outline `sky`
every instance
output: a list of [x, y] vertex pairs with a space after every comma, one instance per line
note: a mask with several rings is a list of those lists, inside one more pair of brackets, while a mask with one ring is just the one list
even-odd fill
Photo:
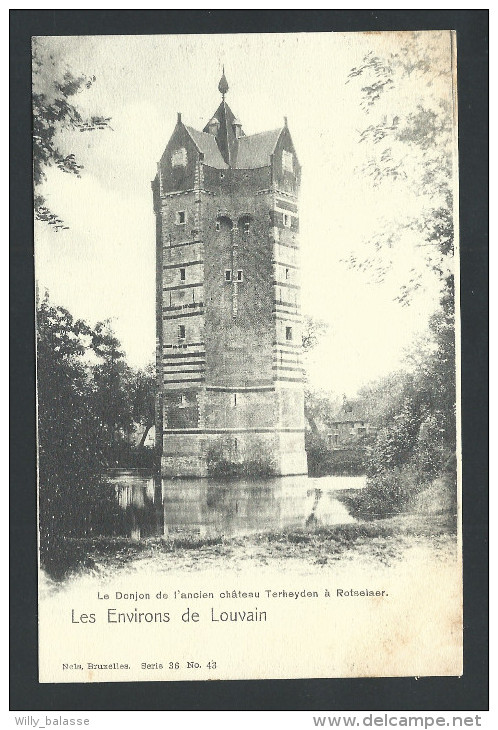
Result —
[[[346, 83], [349, 72], [368, 52], [389, 53], [406, 45], [407, 33], [315, 34], [264, 34], [53, 37], [40, 39], [42, 58], [51, 57], [36, 82], [45, 90], [68, 69], [97, 78], [91, 88], [72, 98], [83, 112], [111, 117], [111, 129], [83, 133], [69, 129], [58, 139], [66, 153], [72, 152], [84, 167], [80, 178], [49, 168], [43, 190], [48, 206], [62, 218], [69, 229], [57, 232], [43, 223], [35, 223], [35, 269], [40, 292], [48, 289], [51, 300], [92, 324], [110, 317], [131, 365], [139, 368], [152, 360], [155, 346], [155, 228], [150, 184], [155, 175], [158, 162], [174, 128], [178, 111], [186, 124], [202, 130], [220, 103], [217, 87], [223, 64], [230, 88], [226, 99], [248, 135], [281, 126], [285, 115], [303, 171], [299, 204], [303, 313], [324, 320], [329, 326], [319, 346], [309, 355], [307, 365], [311, 387], [351, 396], [363, 385], [401, 367], [405, 349], [422, 334], [437, 303], [437, 286], [423, 265], [415, 237], [404, 240], [392, 251], [393, 271], [384, 283], [374, 282], [372, 274], [350, 269], [345, 262], [353, 252], [367, 251], [364, 243], [394, 217], [416, 215], [426, 203], [416, 192], [417, 165], [408, 168], [408, 182], [374, 186], [362, 168], [368, 158], [369, 148], [359, 143], [359, 134], [373, 119], [360, 106], [360, 83]], [[437, 109], [438, 101], [451, 99], [449, 34], [422, 33], [413, 55], [415, 63], [429, 42], [437, 47], [438, 62], [445, 73], [435, 73], [428, 85], [426, 75], [415, 73], [388, 96], [380, 113], [396, 115], [421, 102]], [[422, 272], [424, 285], [408, 308], [394, 300], [411, 267]]]

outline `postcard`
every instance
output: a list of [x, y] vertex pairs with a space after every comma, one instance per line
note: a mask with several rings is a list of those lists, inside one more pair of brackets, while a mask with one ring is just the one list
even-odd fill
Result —
[[460, 456], [457, 34], [450, 31], [120, 36], [37, 36], [32, 45], [37, 373], [39, 560], [39, 680], [43, 683], [437, 676], [462, 675], [462, 581]]

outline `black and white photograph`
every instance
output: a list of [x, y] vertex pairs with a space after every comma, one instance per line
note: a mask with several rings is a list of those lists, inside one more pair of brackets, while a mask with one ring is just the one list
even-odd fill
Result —
[[433, 676], [462, 675], [462, 585], [457, 34], [446, 31], [35, 36], [32, 40], [32, 79], [38, 474], [39, 682], [54, 683]]

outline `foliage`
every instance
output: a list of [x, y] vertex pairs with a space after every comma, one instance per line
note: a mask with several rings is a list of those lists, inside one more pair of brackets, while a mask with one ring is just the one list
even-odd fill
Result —
[[412, 388], [413, 380], [413, 374], [404, 370], [400, 370], [388, 374], [366, 385], [359, 389], [355, 402], [357, 409], [367, 415], [370, 423], [379, 428], [389, 423], [397, 412], [401, 409], [406, 393]]
[[306, 314], [303, 319], [303, 325], [302, 346], [304, 351], [306, 352], [312, 349], [318, 345], [321, 339], [327, 331], [329, 324], [322, 320], [314, 318]]
[[112, 328], [110, 321], [97, 323], [92, 333], [92, 350], [103, 361], [93, 367], [93, 378], [95, 386], [95, 407], [98, 414], [100, 426], [100, 441], [111, 450], [122, 433], [129, 435], [133, 425], [131, 404], [127, 385], [131, 377], [131, 372], [124, 360], [124, 353], [120, 348], [120, 344]]
[[366, 466], [367, 450], [361, 443], [355, 444], [351, 449], [332, 450], [328, 448], [326, 440], [322, 435], [311, 432], [307, 432], [305, 438], [305, 446], [307, 455], [308, 467], [308, 472], [311, 477], [320, 477], [330, 475], [364, 475]]
[[[406, 508], [411, 498], [434, 479], [448, 470], [455, 472], [455, 466], [449, 457], [455, 450], [456, 428], [455, 416], [454, 337], [453, 327], [445, 320], [444, 311], [436, 314], [431, 320], [432, 346], [412, 354], [415, 365], [412, 373], [394, 379], [398, 386], [391, 400], [388, 395], [384, 407], [378, 410], [380, 428], [366, 464], [368, 478], [366, 488], [354, 498], [350, 505], [355, 515], [366, 517], [386, 516], [397, 513]], [[371, 387], [369, 397], [375, 391]]]
[[[370, 417], [380, 427], [367, 464], [368, 486], [351, 501], [354, 514], [362, 516], [385, 516], [404, 510], [411, 497], [443, 471], [456, 442], [456, 411], [453, 266], [453, 247], [454, 243], [452, 181], [453, 128], [450, 68], [448, 36], [412, 33], [396, 52], [381, 56], [370, 53], [350, 72], [348, 82], [361, 82], [360, 103], [368, 121], [359, 136], [360, 144], [364, 143], [368, 153], [364, 169], [374, 186], [388, 185], [402, 186], [421, 201], [418, 215], [401, 219], [395, 214], [369, 241], [370, 253], [364, 260], [352, 255], [349, 263], [358, 270], [367, 271], [378, 281], [383, 279], [392, 264], [391, 253], [400, 251], [406, 232], [415, 234], [426, 270], [438, 278], [440, 295], [439, 309], [430, 318], [427, 334], [408, 353], [406, 363], [410, 372], [394, 374], [362, 390], [359, 397], [369, 406]], [[410, 305], [414, 292], [422, 286], [423, 271], [411, 270], [408, 280], [401, 282], [397, 300], [404, 305]]]
[[330, 426], [340, 406], [340, 401], [338, 397], [323, 391], [315, 391], [305, 388], [305, 403], [304, 407], [305, 413], [305, 417], [313, 433], [318, 433], [322, 425]]
[[[126, 455], [137, 461], [154, 462], [154, 450], [144, 449], [132, 453], [127, 438], [134, 417], [144, 422], [150, 417], [149, 400], [144, 405], [143, 384], [151, 382], [148, 374], [134, 371], [125, 364], [120, 344], [108, 323], [99, 323], [93, 328], [81, 320], [75, 320], [65, 308], [52, 305], [46, 295], [37, 308], [37, 378], [40, 541], [42, 563], [56, 572], [67, 549], [67, 538], [96, 534], [120, 522], [115, 496], [102, 476], [106, 468]], [[141, 389], [139, 395], [133, 387], [138, 381]], [[90, 355], [98, 361], [91, 365]]]
[[276, 473], [276, 467], [272, 455], [265, 447], [264, 443], [260, 443], [252, 452], [258, 454], [255, 458], [252, 454], [247, 455], [242, 461], [234, 454], [227, 454], [224, 450], [222, 445], [216, 444], [210, 447], [207, 454], [207, 462], [208, 476], [223, 479], [252, 477], [257, 478], [262, 478], [272, 476]]
[[146, 366], [144, 370], [137, 370], [133, 375], [130, 382], [130, 393], [133, 421], [139, 424], [143, 429], [140, 446], [144, 446], [149, 431], [155, 422], [155, 413], [156, 391], [157, 388], [155, 366], [152, 362]]
[[394, 415], [391, 423], [383, 428], [378, 432], [373, 452], [368, 465], [368, 473], [373, 476], [387, 472], [401, 466], [410, 460], [416, 443], [421, 421], [421, 403], [410, 396], [407, 396], [400, 411]]
[[115, 509], [111, 495], [100, 477], [105, 461], [104, 451], [99, 440], [99, 422], [97, 413], [93, 407], [93, 385], [82, 359], [90, 332], [88, 326], [80, 320], [75, 321], [68, 311], [60, 307], [52, 307], [46, 297], [37, 311], [38, 439], [40, 537], [41, 559], [45, 565], [57, 564], [64, 551], [65, 537], [87, 534], [98, 527], [102, 519]]
[[[412, 191], [413, 197], [425, 202], [418, 216], [400, 217], [394, 212], [385, 229], [374, 234], [368, 243], [371, 254], [362, 258], [352, 253], [348, 263], [355, 269], [372, 272], [377, 281], [383, 280], [392, 265], [391, 251], [400, 249], [407, 231], [415, 235], [426, 266], [439, 280], [444, 288], [446, 280], [452, 273], [453, 241], [452, 159], [453, 145], [452, 91], [448, 36], [435, 34], [430, 40], [425, 33], [411, 33], [396, 52], [377, 55], [372, 51], [364, 57], [361, 64], [350, 71], [347, 82], [360, 83], [360, 105], [365, 114], [365, 127], [359, 134], [359, 144], [365, 143], [366, 161], [363, 170], [375, 187], [390, 183], [401, 184]], [[421, 287], [423, 277], [420, 271], [412, 269], [408, 280], [401, 283], [397, 299], [402, 305], [409, 304], [415, 291]]]
[[47, 207], [45, 198], [40, 191], [41, 185], [46, 178], [46, 168], [54, 166], [66, 173], [80, 176], [83, 167], [77, 160], [74, 154], [65, 150], [64, 137], [71, 131], [87, 132], [109, 128], [110, 118], [99, 115], [85, 116], [73, 102], [73, 98], [86, 89], [90, 89], [96, 80], [95, 76], [75, 75], [70, 71], [59, 72], [52, 56], [48, 54], [38, 38], [34, 38], [32, 46], [32, 100], [33, 122], [33, 163], [35, 218], [50, 225], [56, 230], [67, 228], [61, 218]]
[[343, 498], [351, 514], [357, 518], [368, 519], [381, 519], [398, 514], [404, 510], [413, 496], [420, 491], [422, 487], [413, 470], [406, 466], [398, 466], [390, 470], [380, 473], [374, 479], [370, 479], [364, 489], [357, 493]]

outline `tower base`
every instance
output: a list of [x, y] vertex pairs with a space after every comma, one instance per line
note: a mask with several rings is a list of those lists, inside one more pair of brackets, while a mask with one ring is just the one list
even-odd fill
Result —
[[235, 434], [165, 434], [161, 462], [161, 476], [171, 478], [240, 477], [263, 477], [297, 475], [307, 475], [307, 457], [304, 447], [304, 433], [268, 432], [264, 433], [244, 432]]

